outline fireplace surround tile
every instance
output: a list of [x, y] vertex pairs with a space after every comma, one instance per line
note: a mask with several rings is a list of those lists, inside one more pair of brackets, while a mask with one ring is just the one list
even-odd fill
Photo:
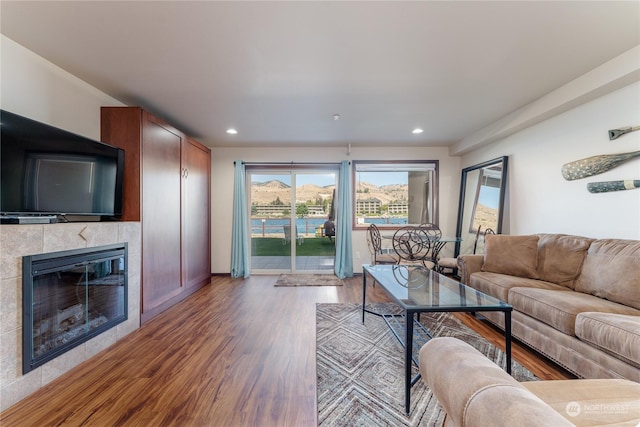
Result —
[[0, 228], [0, 269], [1, 279], [17, 277], [21, 277], [22, 271], [22, 256], [43, 252], [43, 225], [2, 225]]
[[10, 330], [14, 330], [18, 328], [22, 319], [22, 288], [20, 278], [16, 277], [12, 278], [0, 280], [0, 333], [6, 332]]
[[132, 311], [130, 308], [128, 320], [119, 324], [115, 327], [117, 335], [117, 340], [122, 338], [134, 331], [140, 327], [140, 310], [138, 309]]
[[[140, 223], [132, 222], [122, 222], [118, 224], [118, 242], [128, 242], [129, 246], [129, 253], [140, 253], [139, 249], [141, 248], [141, 232]], [[138, 251], [132, 251], [131, 248], [138, 248]]]
[[22, 368], [21, 364], [22, 346], [22, 328], [20, 327], [0, 334], [0, 384], [3, 388], [2, 396], [4, 397], [4, 386], [13, 383], [21, 376]]
[[[41, 225], [0, 225], [0, 323], [0, 396], [0, 412], [41, 388], [51, 381], [124, 337], [139, 327], [140, 311], [141, 235], [141, 224], [137, 222], [107, 222], [103, 223], [64, 223]], [[99, 336], [82, 344], [61, 356], [41, 366], [26, 374], [22, 375], [22, 256], [111, 244], [128, 241], [128, 320], [115, 326]]]
[[85, 343], [85, 356], [87, 359], [99, 353], [113, 344], [118, 340], [117, 326], [90, 340]]
[[[119, 340], [140, 327], [141, 276], [141, 264], [142, 260], [141, 247], [141, 227], [140, 223], [134, 222], [123, 222], [118, 224], [119, 235], [118, 242], [128, 242], [129, 251], [128, 255], [129, 259], [128, 278], [128, 299], [129, 303], [128, 320], [116, 326]], [[130, 303], [133, 301], [137, 302], [134, 304]]]
[[86, 343], [84, 343], [68, 351], [47, 363], [41, 366], [42, 384], [47, 384], [81, 363], [87, 359], [86, 350]]
[[2, 397], [1, 402], [3, 408], [7, 408], [35, 392], [42, 387], [42, 374], [40, 370], [37, 370], [21, 376], [11, 383], [6, 386], [2, 384]]
[[80, 234], [90, 226], [86, 223], [63, 223], [61, 224], [57, 224], [53, 227], [45, 227], [43, 235], [43, 253], [57, 252], [59, 251], [84, 248], [92, 246], [87, 244], [87, 240]]
[[110, 223], [88, 223], [85, 228], [80, 231], [79, 236], [86, 240], [87, 247], [92, 247], [106, 245], [114, 242], [114, 239], [118, 241], [128, 241], [126, 240], [120, 240], [120, 227], [114, 228]]

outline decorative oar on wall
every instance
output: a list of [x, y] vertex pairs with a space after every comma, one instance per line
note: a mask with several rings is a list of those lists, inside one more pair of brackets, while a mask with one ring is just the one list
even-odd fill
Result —
[[[593, 156], [564, 164], [561, 169], [562, 176], [567, 180], [575, 180], [603, 173], [612, 169], [632, 159], [640, 156], [640, 151], [633, 152]], [[614, 180], [588, 183], [587, 188], [590, 193], [599, 193], [626, 190], [640, 188], [640, 180]], [[626, 134], [640, 129], [640, 126], [635, 126], [609, 130], [608, 132], [610, 140], [614, 140]]]
[[592, 182], [587, 184], [587, 188], [589, 192], [594, 193], [599, 193], [616, 191], [627, 190], [633, 189], [640, 188], [640, 180], [618, 180], [614, 181]]
[[599, 174], [610, 170], [629, 160], [640, 156], [640, 151], [607, 155], [599, 155], [586, 158], [564, 164], [561, 169], [562, 176], [567, 180], [575, 180]]
[[640, 130], [640, 126], [635, 126], [633, 127], [629, 127], [617, 129], [610, 130], [608, 131], [609, 137], [610, 140], [614, 140], [625, 134], [638, 130]]

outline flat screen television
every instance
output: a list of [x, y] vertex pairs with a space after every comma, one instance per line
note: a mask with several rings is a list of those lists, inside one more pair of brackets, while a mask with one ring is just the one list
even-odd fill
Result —
[[123, 173], [124, 167], [124, 150], [42, 123], [0, 109], [0, 214], [5, 215], [25, 215], [98, 216], [104, 218], [117, 218], [122, 212]]

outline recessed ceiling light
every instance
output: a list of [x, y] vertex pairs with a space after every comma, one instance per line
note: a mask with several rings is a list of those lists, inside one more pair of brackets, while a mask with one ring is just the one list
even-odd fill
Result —
[[412, 132], [414, 134], [419, 134], [423, 133], [423, 129], [419, 128], [415, 128]]
[[234, 135], [238, 133], [236, 129], [230, 128], [226, 130], [226, 133]]

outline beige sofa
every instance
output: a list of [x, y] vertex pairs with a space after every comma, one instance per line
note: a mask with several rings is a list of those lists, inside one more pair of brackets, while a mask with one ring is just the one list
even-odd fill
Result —
[[455, 338], [444, 337], [432, 339], [420, 349], [420, 373], [445, 411], [445, 426], [517, 426], [521, 427], [536, 426], [611, 426], [615, 425], [636, 426], [640, 423], [640, 384], [625, 379], [586, 379], [547, 381], [518, 382], [474, 348]]
[[[581, 378], [626, 378], [640, 383], [640, 241], [615, 239], [596, 239], [560, 234], [539, 234], [526, 236], [508, 236], [504, 235], [486, 236], [485, 255], [467, 255], [459, 257], [459, 269], [463, 283], [511, 304], [514, 308], [512, 319], [512, 335]], [[503, 316], [492, 313], [481, 313], [489, 320], [503, 328]]]

